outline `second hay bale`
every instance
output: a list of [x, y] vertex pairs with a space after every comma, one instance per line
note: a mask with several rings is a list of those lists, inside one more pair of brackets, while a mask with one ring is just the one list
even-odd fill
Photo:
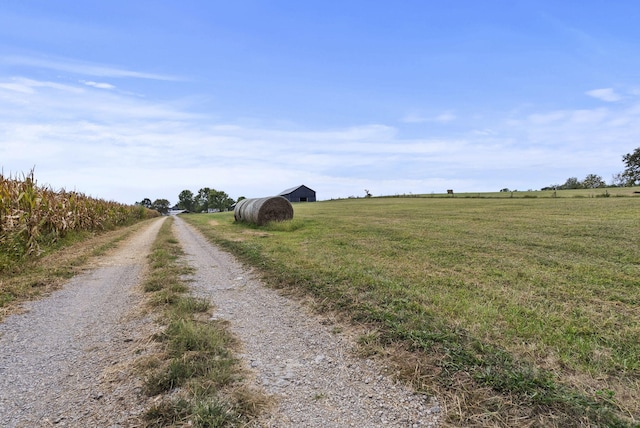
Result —
[[242, 221], [256, 224], [261, 226], [271, 221], [281, 221], [293, 219], [293, 208], [290, 202], [285, 198], [281, 196], [274, 196], [272, 197], [245, 199], [237, 203], [234, 212], [234, 217], [236, 221]]

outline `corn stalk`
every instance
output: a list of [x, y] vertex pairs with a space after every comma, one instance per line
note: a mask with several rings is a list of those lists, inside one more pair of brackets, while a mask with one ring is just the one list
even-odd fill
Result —
[[47, 186], [38, 186], [33, 171], [20, 177], [6, 177], [0, 172], [0, 251], [14, 258], [19, 258], [40, 253], [42, 242], [54, 242], [72, 231], [100, 231], [110, 229], [159, 215], [157, 212], [138, 206], [133, 206], [92, 198], [78, 192], [56, 191]]

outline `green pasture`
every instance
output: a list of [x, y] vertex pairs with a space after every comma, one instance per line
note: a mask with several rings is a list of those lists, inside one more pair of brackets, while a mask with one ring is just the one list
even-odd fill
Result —
[[384, 197], [400, 197], [404, 198], [409, 197], [443, 197], [466, 198], [565, 198], [569, 197], [582, 198], [617, 197], [640, 197], [640, 187], [614, 187], [604, 188], [582, 189], [544, 190], [519, 190], [488, 192], [458, 192], [454, 191], [452, 195], [447, 193], [413, 194], [392, 195]]
[[538, 197], [505, 197], [462, 195], [449, 197], [361, 198], [294, 205], [294, 220], [259, 227], [234, 222], [233, 213], [184, 216], [211, 239], [260, 269], [270, 284], [313, 295], [325, 310], [341, 311], [355, 322], [370, 325], [373, 333], [361, 340], [374, 342], [382, 348], [402, 348], [415, 357], [413, 381], [419, 388], [442, 396], [448, 411], [448, 422], [454, 425], [537, 426], [638, 426], [640, 414], [640, 197], [590, 197], [587, 190], [564, 197], [554, 197], [544, 192], [527, 192]]

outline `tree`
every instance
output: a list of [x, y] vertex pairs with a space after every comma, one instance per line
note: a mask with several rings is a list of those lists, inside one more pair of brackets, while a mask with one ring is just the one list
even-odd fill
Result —
[[179, 198], [178, 207], [182, 209], [190, 211], [194, 211], [194, 207], [195, 203], [194, 198], [194, 193], [189, 190], [183, 190], [179, 195], [178, 200]]
[[207, 187], [200, 189], [194, 199], [194, 208], [196, 212], [200, 212], [207, 211], [209, 207], [208, 202], [209, 193], [211, 189]]
[[582, 185], [583, 187], [589, 189], [606, 187], [606, 183], [604, 181], [601, 176], [594, 174], [590, 174], [586, 176], [587, 177], [583, 180]]
[[170, 203], [168, 200], [164, 199], [157, 199], [151, 204], [151, 209], [153, 209], [165, 215], [169, 212]]
[[612, 177], [611, 186], [616, 187], [622, 187], [626, 186], [626, 180], [623, 176], [623, 172], [619, 172], [621, 173], [613, 174]]
[[625, 169], [622, 173], [622, 177], [624, 181], [627, 186], [633, 186], [640, 183], [640, 147], [637, 147], [633, 153], [630, 153], [623, 156], [623, 161], [625, 164]]
[[561, 186], [559, 187], [562, 189], [579, 189], [583, 187], [581, 182], [575, 177], [571, 177], [567, 179], [567, 181]]
[[211, 209], [215, 209], [219, 211], [224, 211], [229, 209], [234, 202], [229, 196], [228, 194], [223, 191], [218, 191], [214, 189], [210, 189], [208, 196], [208, 207]]
[[152, 203], [150, 199], [148, 198], [144, 198], [142, 201], [138, 202], [136, 202], [136, 205], [140, 205], [146, 208], [147, 208], [151, 209], [152, 205]]

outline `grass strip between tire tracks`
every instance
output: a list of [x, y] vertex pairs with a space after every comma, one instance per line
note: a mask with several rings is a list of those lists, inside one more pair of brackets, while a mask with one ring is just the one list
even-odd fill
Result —
[[170, 230], [173, 220], [169, 217], [161, 227], [150, 256], [150, 272], [144, 284], [144, 289], [149, 295], [149, 302], [152, 307], [161, 310], [159, 318], [164, 327], [162, 333], [155, 337], [163, 346], [163, 354], [144, 363], [145, 391], [149, 396], [157, 396], [161, 398], [145, 413], [147, 427], [181, 426], [212, 427], [243, 426], [268, 404], [264, 396], [248, 387], [243, 381], [245, 373], [240, 361], [234, 355], [236, 340], [229, 332], [224, 321], [209, 319], [210, 303], [206, 300], [189, 296], [185, 276], [191, 271], [181, 259], [182, 249]]

